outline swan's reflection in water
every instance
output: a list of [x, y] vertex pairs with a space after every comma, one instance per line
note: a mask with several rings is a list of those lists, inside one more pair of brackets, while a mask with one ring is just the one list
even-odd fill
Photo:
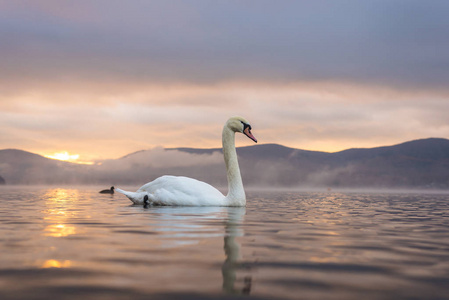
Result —
[[221, 268], [222, 278], [222, 289], [224, 293], [236, 295], [243, 294], [250, 294], [251, 290], [252, 280], [252, 276], [238, 276], [237, 272], [242, 270], [240, 259], [241, 259], [240, 246], [236, 239], [244, 235], [242, 224], [246, 211], [245, 207], [163, 207], [147, 206], [146, 209], [150, 210], [153, 217], [154, 225], [153, 229], [159, 232], [158, 237], [167, 239], [159, 245], [163, 247], [171, 247], [194, 246], [200, 244], [200, 240], [204, 238], [215, 238], [223, 236], [224, 242], [223, 246], [225, 258]]
[[226, 258], [222, 266], [223, 286], [223, 291], [230, 294], [250, 294], [252, 282], [252, 276], [245, 276], [243, 280], [244, 281], [243, 288], [236, 288], [237, 272], [240, 266], [239, 262], [240, 256], [240, 246], [235, 239], [237, 236], [243, 236], [243, 229], [241, 228], [241, 224], [246, 211], [245, 207], [227, 207], [227, 219], [225, 225], [224, 248]]

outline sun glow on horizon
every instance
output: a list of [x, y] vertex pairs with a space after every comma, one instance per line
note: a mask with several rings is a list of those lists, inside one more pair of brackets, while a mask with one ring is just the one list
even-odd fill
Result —
[[50, 155], [43, 155], [47, 158], [63, 161], [80, 164], [86, 164], [90, 165], [95, 163], [93, 162], [91, 162], [79, 161], [80, 154], [70, 154], [70, 153], [66, 151], [61, 151], [63, 152], [56, 152]]

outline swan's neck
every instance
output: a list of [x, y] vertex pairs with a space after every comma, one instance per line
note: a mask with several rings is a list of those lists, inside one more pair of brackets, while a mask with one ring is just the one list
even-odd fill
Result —
[[235, 147], [235, 132], [225, 125], [223, 129], [222, 137], [223, 149], [223, 153], [226, 166], [227, 173], [228, 187], [228, 193], [226, 197], [229, 206], [246, 206], [246, 198], [239, 167], [237, 155]]

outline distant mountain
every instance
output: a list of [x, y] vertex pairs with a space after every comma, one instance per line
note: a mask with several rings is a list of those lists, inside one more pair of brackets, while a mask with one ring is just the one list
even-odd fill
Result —
[[[351, 187], [368, 187], [391, 188], [407, 187], [424, 188], [449, 188], [449, 139], [430, 138], [406, 142], [398, 145], [363, 149], [350, 149], [333, 153], [303, 150], [290, 148], [275, 144], [266, 144], [239, 148], [238, 153], [243, 176], [246, 182], [251, 184], [308, 187], [306, 186]], [[176, 150], [194, 154], [209, 154], [222, 149], [207, 149], [177, 148]]]
[[0, 150], [0, 172], [7, 184], [58, 184], [65, 183], [69, 184], [75, 181], [80, 177], [83, 176], [82, 168], [83, 166], [66, 162], [46, 158], [42, 156], [21, 150], [13, 149], [6, 149], [4, 150]]
[[[402, 143], [398, 145], [363, 149], [350, 149], [333, 153], [301, 150], [274, 144], [266, 144], [237, 148], [243, 178], [245, 186], [280, 187], [340, 187], [359, 188], [363, 187], [378, 188], [428, 188], [449, 189], [449, 139], [430, 138]], [[181, 175], [196, 178], [218, 186], [226, 187], [226, 176], [221, 149], [171, 148], [156, 148], [136, 152], [115, 160], [108, 160], [99, 165], [79, 165], [50, 159], [24, 151], [9, 149], [0, 151], [0, 173], [8, 184], [71, 184], [140, 185], [164, 174]]]

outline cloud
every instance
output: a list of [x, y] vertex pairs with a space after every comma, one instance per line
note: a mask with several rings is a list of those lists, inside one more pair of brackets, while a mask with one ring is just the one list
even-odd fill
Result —
[[433, 1], [427, 4], [420, 1], [381, 1], [371, 2], [349, 1], [342, 2], [328, 1], [244, 1], [129, 1], [125, 4], [112, 1], [78, 1], [74, 4], [49, 1], [20, 1], [13, 5], [5, 1], [0, 4], [2, 8], [0, 34], [6, 45], [0, 60], [4, 76], [24, 77], [83, 79], [131, 81], [184, 82], [208, 83], [234, 80], [287, 81], [346, 80], [399, 86], [444, 87], [449, 77], [447, 68], [449, 47], [446, 37], [449, 21], [443, 12], [449, 9], [447, 1]]
[[[128, 153], [157, 146], [220, 147], [222, 125], [230, 115], [243, 115], [252, 122], [254, 133], [262, 143], [279, 143], [304, 149], [334, 151], [352, 147], [367, 147], [398, 143], [406, 140], [432, 136], [449, 137], [449, 126], [444, 113], [448, 111], [449, 47], [446, 36], [449, 29], [449, 20], [445, 14], [449, 7], [448, 1], [377, 1], [373, 2], [351, 1], [136, 1], [86, 1], [66, 2], [42, 1], [0, 1], [0, 38], [3, 42], [0, 52], [0, 148], [13, 147], [44, 154], [62, 151], [79, 154], [81, 161], [120, 157]], [[247, 145], [247, 139], [238, 137], [237, 146]]]
[[[229, 116], [242, 115], [252, 122], [254, 135], [263, 143], [278, 143], [293, 147], [312, 150], [336, 151], [352, 147], [370, 147], [398, 143], [407, 140], [433, 136], [440, 137], [449, 137], [449, 128], [445, 114], [449, 107], [446, 93], [420, 93], [376, 87], [347, 85], [329, 82], [320, 84], [259, 84], [237, 83], [217, 84], [212, 86], [184, 85], [136, 86], [107, 89], [79, 90], [46, 90], [36, 98], [32, 95], [17, 95], [0, 104], [0, 131], [3, 137], [3, 147], [16, 147], [44, 154], [62, 151], [79, 154], [82, 160], [116, 158], [138, 150], [159, 146], [174, 147], [221, 147], [221, 127]], [[237, 135], [237, 146], [248, 145], [248, 140]]]

